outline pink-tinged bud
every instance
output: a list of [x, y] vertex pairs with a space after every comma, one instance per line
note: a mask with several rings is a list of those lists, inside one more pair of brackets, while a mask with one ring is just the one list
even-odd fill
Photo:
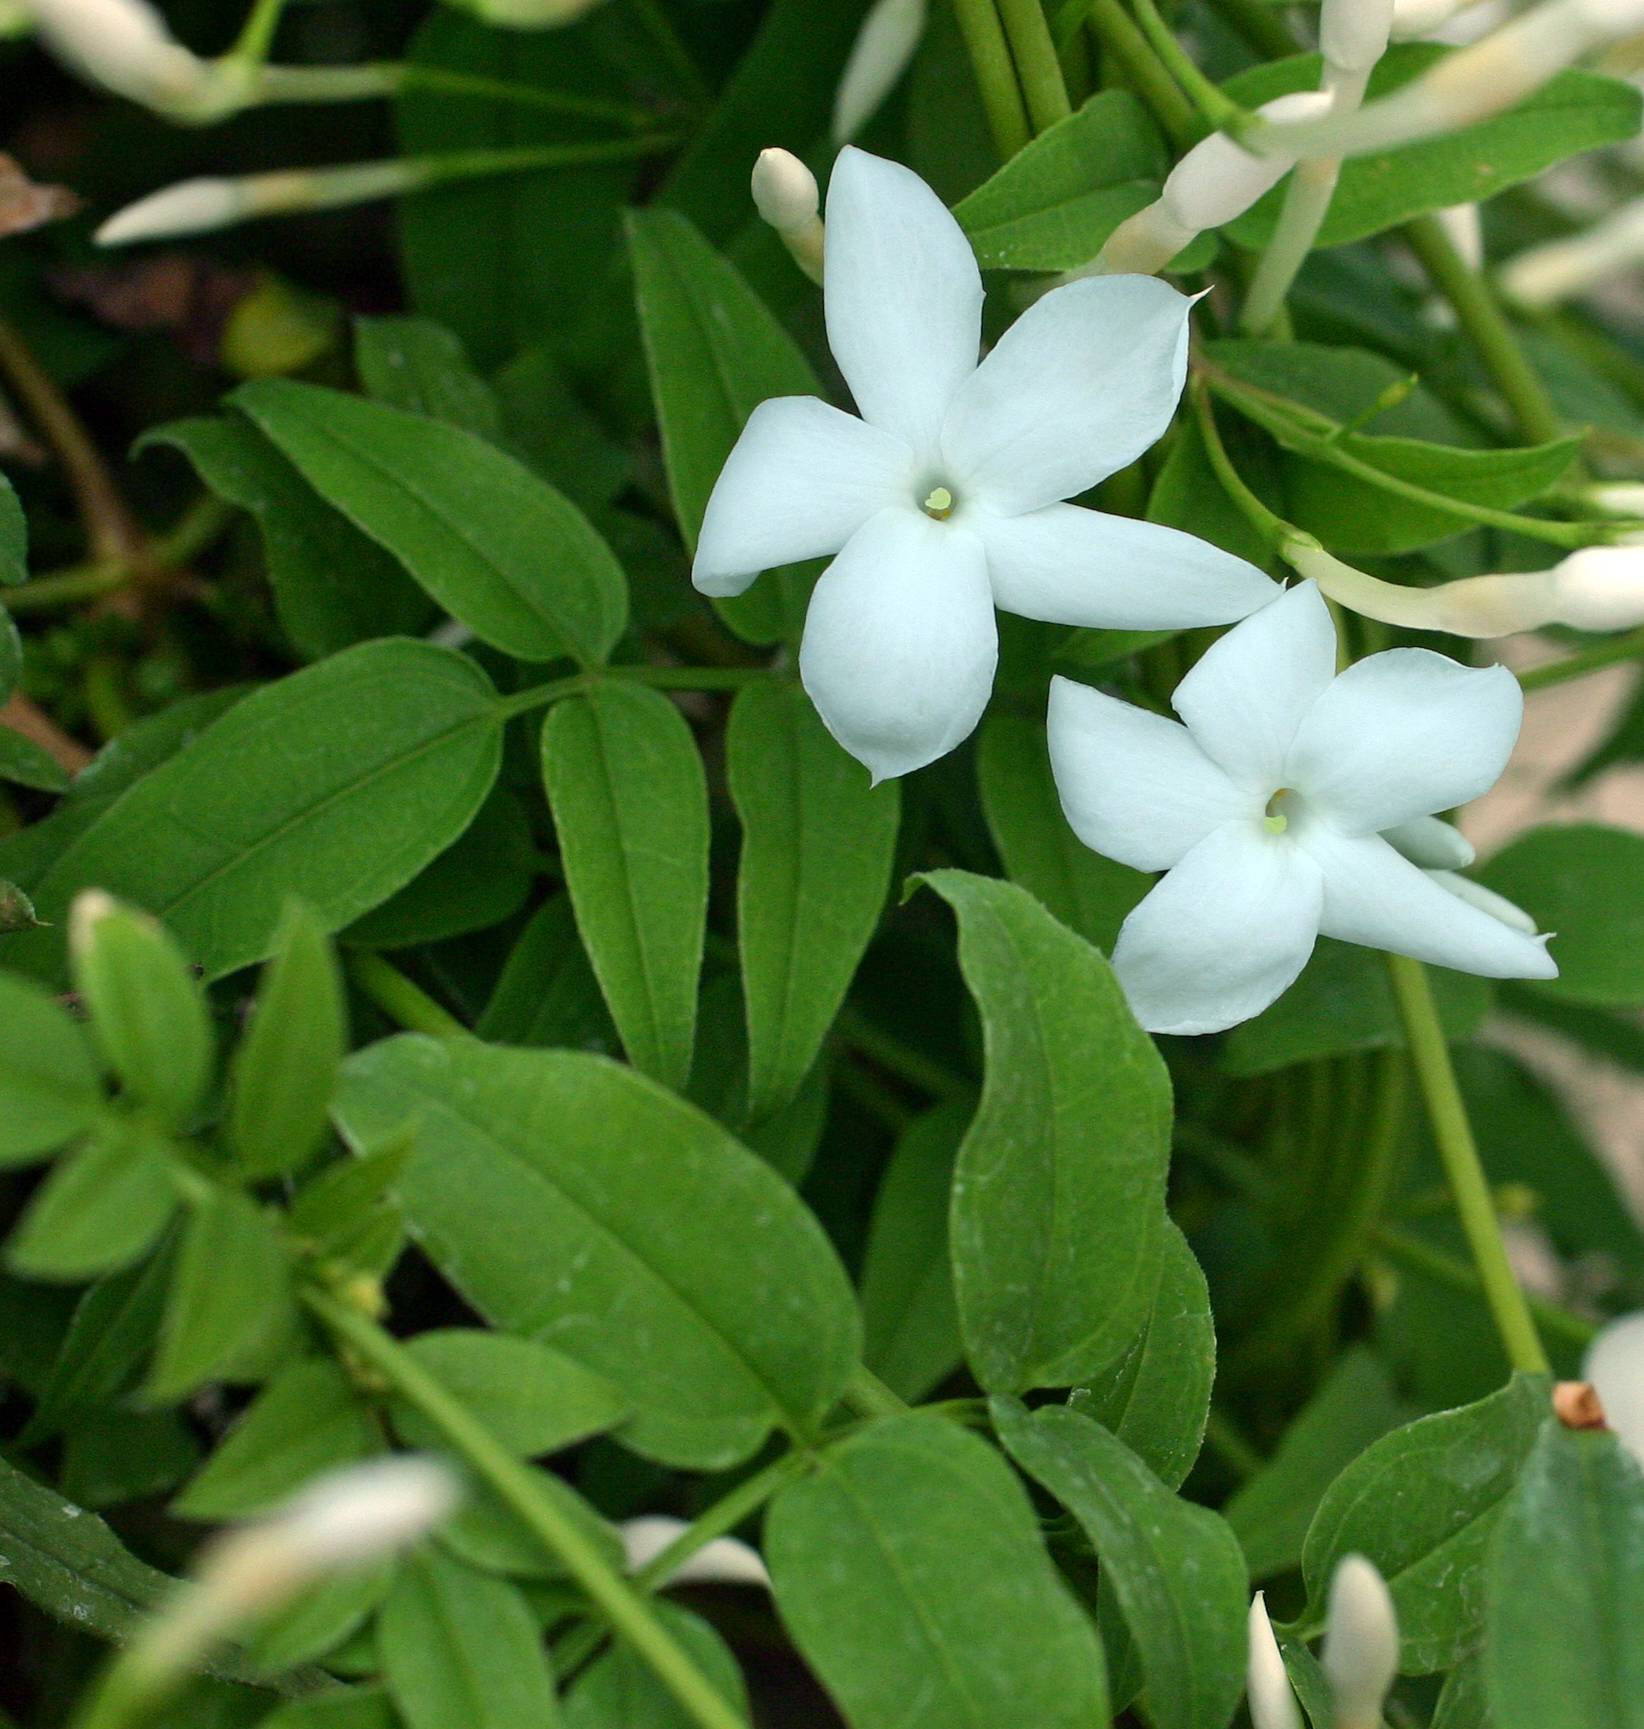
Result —
[[1368, 73], [1386, 52], [1394, 13], [1394, 0], [1325, 0], [1321, 8], [1319, 33], [1321, 51], [1329, 64], [1347, 73]]
[[752, 198], [761, 217], [776, 231], [802, 270], [814, 281], [822, 281], [826, 229], [819, 214], [820, 198], [817, 181], [807, 166], [788, 150], [772, 147], [761, 152], [754, 165], [751, 182]]
[[1247, 1700], [1252, 1729], [1302, 1729], [1302, 1721], [1283, 1658], [1266, 1611], [1264, 1593], [1257, 1592], [1252, 1601], [1248, 1618]]
[[1380, 1572], [1364, 1557], [1353, 1553], [1339, 1562], [1330, 1585], [1322, 1664], [1335, 1703], [1335, 1729], [1381, 1729], [1382, 1708], [1398, 1670], [1399, 1638], [1393, 1602]]

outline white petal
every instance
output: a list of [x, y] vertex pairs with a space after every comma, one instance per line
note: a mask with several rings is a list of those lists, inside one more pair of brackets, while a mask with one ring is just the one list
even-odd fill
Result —
[[1111, 275], [1080, 280], [1048, 293], [1019, 317], [957, 394], [941, 436], [946, 471], [960, 499], [972, 494], [1002, 514], [1017, 514], [1074, 496], [1136, 459], [1162, 436], [1174, 412], [1185, 381], [1190, 300], [1151, 276]]
[[1059, 503], [1018, 516], [999, 516], [981, 509], [965, 513], [963, 521], [984, 540], [996, 606], [1022, 616], [1062, 624], [1108, 628], [1163, 629], [1225, 623], [1243, 617], [1273, 600], [1281, 590], [1251, 564], [1197, 538], [1172, 528]]
[[1055, 676], [1051, 682], [1047, 726], [1053, 774], [1068, 823], [1090, 849], [1142, 870], [1170, 868], [1217, 827], [1237, 816], [1255, 820], [1261, 809], [1200, 750], [1184, 726], [1069, 679]]
[[901, 440], [811, 397], [770, 398], [755, 408], [716, 482], [705, 512], [692, 571], [694, 586], [710, 595], [739, 595], [763, 569], [837, 553], [858, 528], [887, 504], [912, 501], [913, 459], [911, 448]]
[[997, 656], [997, 636], [982, 547], [974, 535], [949, 523], [938, 523], [911, 508], [884, 510], [855, 535], [818, 582], [810, 602], [801, 648], [801, 678], [827, 727], [844, 748], [870, 769], [876, 782], [914, 770], [950, 751], [973, 730], [989, 699]]
[[1622, 1443], [1644, 1464], [1644, 1313], [1633, 1313], [1607, 1324], [1597, 1333], [1584, 1358], [1583, 1373], [1599, 1394], [1608, 1424]]
[[1114, 968], [1141, 1026], [1156, 1033], [1198, 1034], [1219, 1031], [1252, 1017], [1271, 1004], [1296, 978], [1312, 952], [1319, 927], [1322, 881], [1318, 867], [1297, 845], [1265, 834], [1256, 822], [1237, 821], [1214, 831], [1173, 868], [1125, 920], [1113, 954]]
[[1336, 635], [1328, 608], [1316, 585], [1310, 582], [1292, 589], [1214, 642], [1178, 686], [1171, 701], [1202, 748], [1238, 782], [1268, 795], [1282, 786], [1286, 757], [1301, 721], [1335, 677]]
[[1505, 768], [1522, 723], [1522, 688], [1504, 666], [1475, 670], [1424, 649], [1395, 649], [1373, 656], [1348, 668], [1310, 710], [1297, 732], [1285, 765], [1286, 781], [1346, 832], [1362, 834], [1387, 829], [1416, 817], [1466, 803], [1491, 787]]
[[927, 464], [935, 458], [940, 430], [954, 395], [978, 363], [983, 292], [980, 274], [968, 239], [933, 191], [909, 169], [848, 146], [837, 158], [828, 190], [824, 285], [827, 330], [831, 350], [864, 418], [908, 440]]
[[1429, 870], [1450, 871], [1464, 869], [1475, 861], [1475, 847], [1455, 828], [1434, 815], [1418, 817], [1383, 831], [1383, 837], [1411, 862]]
[[1324, 875], [1325, 891], [1321, 930], [1323, 934], [1459, 970], [1496, 978], [1552, 978], [1558, 968], [1545, 949], [1547, 938], [1528, 936], [1458, 897], [1406, 859], [1378, 835], [1345, 837], [1319, 821], [1294, 824], [1296, 840], [1317, 862]]

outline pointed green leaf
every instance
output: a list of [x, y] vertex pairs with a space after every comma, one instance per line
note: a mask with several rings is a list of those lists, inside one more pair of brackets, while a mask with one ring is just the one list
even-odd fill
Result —
[[75, 1281], [105, 1274], [136, 1261], [160, 1234], [178, 1204], [167, 1144], [139, 1123], [111, 1118], [99, 1125], [81, 1146], [62, 1158], [35, 1197], [7, 1248], [8, 1263], [27, 1277]]
[[26, 980], [0, 972], [0, 1134], [0, 1166], [25, 1162], [47, 1153], [91, 1127], [103, 1109], [103, 1096], [96, 1066], [82, 1032], [46, 991]]

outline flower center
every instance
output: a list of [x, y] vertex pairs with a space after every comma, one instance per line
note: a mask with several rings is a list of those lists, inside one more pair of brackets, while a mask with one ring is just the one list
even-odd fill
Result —
[[952, 514], [956, 502], [950, 489], [944, 485], [935, 485], [921, 503], [921, 507], [926, 514], [936, 520], [945, 520]]
[[1289, 826], [1290, 817], [1286, 809], [1287, 802], [1294, 796], [1293, 789], [1281, 787], [1274, 792], [1267, 803], [1263, 820], [1263, 827], [1269, 833], [1275, 835], [1283, 834]]

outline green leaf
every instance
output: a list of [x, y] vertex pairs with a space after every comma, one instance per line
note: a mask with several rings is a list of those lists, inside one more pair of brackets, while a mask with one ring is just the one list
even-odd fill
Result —
[[[1220, 1054], [1220, 1063], [1230, 1074], [1247, 1077], [1264, 1074], [1323, 1057], [1401, 1047], [1404, 1037], [1384, 958], [1375, 950], [1322, 938], [1297, 981], [1269, 1009], [1230, 1031]], [[1445, 1034], [1453, 1041], [1465, 1040], [1477, 1031], [1490, 1007], [1490, 985], [1475, 976], [1434, 968], [1430, 977]]]
[[276, 1228], [255, 1200], [239, 1191], [211, 1187], [193, 1206], [184, 1231], [178, 1262], [161, 1327], [159, 1345], [142, 1394], [147, 1404], [175, 1403], [207, 1381], [244, 1375], [258, 1353], [289, 1324], [292, 1314], [289, 1265]]
[[1496, 1729], [1637, 1729], [1644, 1721], [1644, 1647], [1638, 1632], [1644, 1621], [1644, 1482], [1637, 1462], [1613, 1433], [1571, 1431], [1549, 1418], [1525, 1464], [1521, 1480], [1500, 1521], [1492, 1549], [1484, 1663], [1491, 1718]]
[[1032, 1724], [1035, 1729], [1084, 1729], [1109, 1720], [1105, 1667], [1095, 1631], [1064, 1588], [1044, 1550], [1029, 1498], [995, 1450], [981, 1439], [939, 1417], [914, 1413], [880, 1422], [819, 1454], [814, 1474], [783, 1490], [766, 1516], [765, 1547], [780, 1613], [798, 1647], [855, 1729], [998, 1729], [1002, 1723]]
[[[1317, 243], [1331, 248], [1373, 234], [1418, 215], [1460, 203], [1485, 201], [1570, 156], [1636, 136], [1640, 120], [1639, 93], [1618, 80], [1582, 71], [1559, 72], [1528, 99], [1490, 118], [1396, 150], [1353, 158], [1346, 163]], [[1236, 101], [1252, 108], [1294, 90], [1318, 88], [1320, 61], [1314, 54], [1256, 67], [1228, 81], [1224, 90]], [[1453, 51], [1434, 44], [1405, 44], [1392, 48], [1370, 77], [1371, 98], [1400, 86]], [[1259, 250], [1270, 240], [1282, 198], [1282, 187], [1229, 226], [1226, 232], [1242, 246]]]
[[1401, 1634], [1401, 1667], [1411, 1674], [1451, 1668], [1476, 1645], [1486, 1611], [1484, 1554], [1548, 1407], [1548, 1384], [1542, 1377], [1517, 1376], [1504, 1389], [1477, 1403], [1427, 1417], [1390, 1433], [1366, 1449], [1330, 1486], [1308, 1531], [1302, 1558], [1312, 1616], [1321, 1616], [1333, 1568], [1347, 1553], [1362, 1553], [1380, 1569], [1392, 1593]]
[[1125, 1346], [1144, 1321], [1157, 1283], [1171, 1114], [1169, 1081], [1153, 1044], [1138, 1028], [1105, 959], [1018, 887], [958, 871], [937, 871], [922, 878], [949, 902], [960, 921], [960, 965], [983, 1020], [986, 1079], [978, 1112], [959, 1154], [952, 1217], [954, 1274], [966, 1351], [979, 1381], [992, 1392], [1071, 1384], [1098, 1372]]
[[[695, 1729], [695, 1724], [630, 1646], [619, 1640], [578, 1677], [564, 1703], [565, 1729]], [[700, 1670], [739, 1716], [746, 1718], [748, 1711], [746, 1689], [735, 1657], [710, 1623], [672, 1604], [657, 1601], [654, 1612]]]
[[635, 684], [612, 680], [555, 704], [542, 733], [542, 765], [578, 928], [627, 1053], [636, 1066], [675, 1089], [682, 1089], [690, 1072], [707, 907], [709, 827], [706, 781], [694, 740], [679, 710], [660, 692]]
[[247, 1643], [246, 1660], [249, 1666], [267, 1675], [278, 1675], [299, 1664], [323, 1659], [354, 1634], [362, 1630], [387, 1595], [396, 1573], [393, 1561], [353, 1567], [311, 1585], [270, 1618], [259, 1623]]
[[255, 1177], [289, 1173], [306, 1164], [325, 1136], [330, 1096], [347, 1043], [347, 1017], [340, 974], [325, 932], [306, 907], [289, 907], [276, 937], [274, 953], [260, 981], [250, 1024], [235, 1053], [231, 1067], [228, 1136], [241, 1167]]
[[74, 1502], [95, 1509], [166, 1495], [199, 1464], [201, 1449], [184, 1417], [173, 1411], [134, 1411], [115, 1409], [97, 1411], [81, 1418], [65, 1438], [57, 1487]]
[[47, 1153], [92, 1127], [103, 1111], [103, 1092], [86, 1038], [50, 994], [32, 982], [0, 972], [0, 1166], [22, 1164]]
[[1476, 1654], [1460, 1665], [1447, 1677], [1434, 1710], [1431, 1729], [1491, 1729], [1482, 1658]]
[[1308, 1528], [1324, 1495], [1338, 1474], [1400, 1421], [1402, 1412], [1386, 1367], [1365, 1348], [1355, 1347], [1339, 1358], [1316, 1393], [1291, 1424], [1277, 1448], [1259, 1472], [1245, 1482], [1223, 1507], [1224, 1516], [1239, 1538], [1253, 1578], [1259, 1580], [1299, 1568]]
[[430, 602], [393, 559], [315, 492], [284, 454], [250, 422], [238, 416], [193, 418], [171, 423], [145, 434], [136, 449], [165, 444], [181, 451], [214, 494], [250, 512], [262, 537], [275, 611], [282, 629], [303, 658], [318, 660], [368, 639], [423, 630], [434, 613]]
[[182, 1128], [197, 1108], [212, 1075], [216, 1050], [203, 996], [174, 940], [155, 920], [94, 890], [88, 892], [74, 905], [70, 949], [71, 977], [89, 1012], [92, 1036], [129, 1096], [150, 1108], [166, 1128]]
[[619, 1051], [619, 1042], [598, 983], [578, 936], [569, 896], [561, 894], [544, 903], [516, 941], [476, 1028], [479, 1037], [494, 1043], [535, 1046], [560, 1046], [612, 1055]]
[[24, 515], [11, 482], [0, 475], [0, 585], [15, 585], [27, 581], [27, 527]]
[[418, 1143], [398, 1189], [425, 1251], [474, 1307], [499, 1328], [555, 1346], [618, 1386], [640, 1413], [621, 1435], [634, 1449], [671, 1463], [708, 1468], [747, 1456], [777, 1419], [807, 1434], [835, 1401], [856, 1359], [859, 1321], [845, 1275], [817, 1224], [785, 1182], [706, 1117], [632, 1071], [595, 1056], [399, 1038], [359, 1054], [346, 1067], [338, 1114], [348, 1137], [358, 1145], [414, 1116], [422, 1122]]
[[21, 678], [23, 653], [21, 638], [9, 613], [0, 606], [0, 702], [8, 699]]
[[[0, 780], [50, 793], [62, 793], [70, 784], [70, 775], [37, 743], [7, 726], [0, 726]], [[0, 687], [8, 688], [4, 679], [0, 675]], [[0, 699], [5, 689], [0, 688]]]
[[399, 1712], [411, 1729], [550, 1729], [561, 1721], [552, 1678], [535, 1618], [516, 1585], [471, 1569], [435, 1550], [424, 1549], [405, 1561], [379, 1616], [377, 1634], [383, 1678]]
[[270, 438], [325, 499], [400, 561], [423, 588], [483, 640], [519, 658], [544, 661], [569, 653], [585, 664], [603, 662], [626, 626], [626, 579], [609, 548], [574, 505], [508, 454], [469, 433], [384, 404], [289, 380], [265, 380], [241, 388], [230, 400]]
[[1535, 920], [1539, 929], [1556, 933], [1550, 951], [1560, 968], [1558, 978], [1526, 984], [1527, 990], [1580, 1002], [1633, 1005], [1644, 1001], [1644, 836], [1594, 824], [1540, 827], [1518, 838], [1486, 864], [1479, 873], [1486, 886], [1516, 903]]
[[470, 364], [460, 339], [445, 327], [427, 318], [399, 316], [362, 318], [355, 321], [355, 362], [364, 390], [375, 399], [459, 428], [495, 442], [500, 430], [500, 415], [495, 395]]
[[1104, 90], [1072, 114], [1050, 126], [953, 209], [985, 269], [1068, 271], [1093, 259], [1116, 226], [1156, 197], [1167, 163], [1161, 138], [1142, 104], [1127, 90]]
[[[441, 1526], [436, 1540], [458, 1558], [481, 1571], [535, 1580], [567, 1578], [560, 1557], [522, 1524], [517, 1514], [493, 1493], [474, 1484], [454, 1515]], [[531, 1465], [527, 1469], [541, 1495], [557, 1505], [562, 1514], [581, 1530], [583, 1536], [599, 1550], [613, 1570], [626, 1571], [622, 1538], [564, 1479], [545, 1469]]]
[[64, 1157], [35, 1196], [6, 1250], [12, 1268], [31, 1278], [78, 1281], [107, 1273], [137, 1260], [159, 1236], [176, 1207], [177, 1195], [167, 1144], [139, 1123], [109, 1118], [98, 1125], [82, 1145]]
[[1147, 1718], [1161, 1729], [1188, 1729], [1227, 1722], [1245, 1684], [1248, 1582], [1237, 1540], [1218, 1514], [1178, 1499], [1137, 1456], [1093, 1419], [1063, 1407], [1046, 1406], [1030, 1413], [1014, 1400], [995, 1398], [990, 1407], [999, 1436], [1015, 1461], [1074, 1514], [1095, 1549], [1104, 1585], [1112, 1587], [1139, 1652], [1146, 1685]]
[[345, 929], [341, 939], [346, 946], [393, 948], [440, 941], [503, 923], [523, 906], [538, 870], [529, 818], [519, 798], [499, 784], [481, 806], [468, 828], [404, 888]]
[[927, 1112], [902, 1133], [882, 1178], [873, 1209], [861, 1277], [865, 1363], [904, 1400], [920, 1400], [959, 1366], [963, 1355], [948, 1247], [948, 1215], [956, 1153], [969, 1122], [970, 1105], [958, 1101]]
[[[443, 1329], [423, 1333], [407, 1344], [407, 1351], [504, 1445], [524, 1457], [550, 1453], [618, 1425], [632, 1410], [613, 1385], [563, 1352], [533, 1340], [472, 1329]], [[410, 1405], [395, 1400], [389, 1411], [396, 1430], [409, 1445], [436, 1448], [443, 1444], [439, 1432]]]
[[[174, 1592], [176, 1581], [133, 1556], [104, 1522], [0, 1460], [0, 1554], [7, 1582], [45, 1612], [79, 1632], [111, 1642], [126, 1639], [145, 1611]], [[220, 1653], [205, 1660], [206, 1672], [227, 1679], [252, 1679], [251, 1671], [235, 1653]], [[290, 1683], [313, 1685], [322, 1678], [312, 1671], [287, 1678]]]
[[901, 800], [896, 782], [873, 790], [863, 770], [833, 741], [798, 685], [772, 682], [743, 689], [733, 706], [726, 742], [728, 783], [744, 835], [738, 877], [737, 909], [749, 1038], [748, 1115], [756, 1121], [791, 1100], [808, 1071], [844, 998], [885, 902], [898, 832]]
[[1144, 1327], [1123, 1353], [1098, 1376], [1071, 1396], [1069, 1405], [1094, 1418], [1152, 1468], [1168, 1488], [1179, 1488], [1199, 1454], [1208, 1417], [1216, 1365], [1216, 1338], [1206, 1281], [1187, 1239], [1173, 1222], [1167, 1219], [1162, 1241], [1158, 1282]]
[[171, 1510], [182, 1518], [211, 1521], [238, 1518], [264, 1511], [287, 1497], [314, 1475], [373, 1455], [381, 1445], [376, 1425], [345, 1372], [328, 1358], [294, 1361], [276, 1375], [235, 1424], [204, 1466], [174, 1502]]
[[375, 1687], [351, 1687], [346, 1689], [335, 1688], [283, 1704], [259, 1723], [258, 1729], [396, 1729], [397, 1721], [385, 1691]]
[[[578, 315], [607, 282], [606, 262], [616, 247], [620, 210], [636, 170], [629, 164], [514, 171], [432, 187], [399, 201], [396, 211], [408, 290], [415, 308], [455, 332], [477, 365], [488, 371], [551, 332], [569, 340]], [[409, 79], [396, 98], [399, 141], [406, 155], [563, 145], [572, 138], [611, 137], [609, 123], [569, 120], [553, 108], [485, 94], [486, 83], [524, 86], [583, 99], [608, 100], [626, 95], [627, 82], [598, 42], [599, 22], [540, 30], [497, 28], [434, 6], [404, 55], [413, 66], [473, 80], [474, 95]], [[651, 71], [635, 69], [652, 98]]]
[[[801, 351], [731, 264], [679, 213], [655, 208], [629, 213], [628, 235], [640, 324], [661, 433], [671, 498], [686, 545], [694, 549], [710, 492], [746, 421], [761, 401], [777, 395], [821, 395], [817, 379]], [[728, 625], [753, 643], [798, 639], [815, 564], [765, 573], [747, 594], [713, 603]]]
[[1125, 917], [1151, 886], [1151, 877], [1096, 854], [1081, 844], [1065, 819], [1052, 775], [1042, 720], [999, 712], [988, 716], [980, 735], [977, 768], [984, 817], [1009, 877], [1041, 902], [1051, 915], [1106, 953], [1110, 952]]
[[[33, 893], [42, 918], [60, 922], [79, 888], [98, 885], [162, 917], [211, 980], [266, 956], [287, 900], [301, 898], [328, 930], [345, 924], [407, 882], [465, 828], [495, 779], [500, 759], [500, 714], [490, 683], [470, 660], [432, 644], [392, 640], [361, 646], [272, 684], [246, 698], [107, 806], [43, 874]], [[6, 940], [8, 963], [56, 977], [61, 937], [30, 931]]]

